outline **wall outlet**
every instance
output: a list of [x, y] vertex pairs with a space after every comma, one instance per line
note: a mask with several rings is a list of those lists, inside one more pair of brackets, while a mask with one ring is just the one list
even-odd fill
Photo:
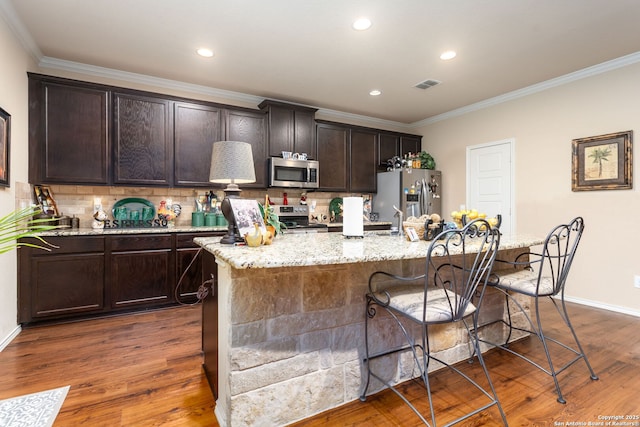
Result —
[[635, 275], [634, 278], [634, 287], [636, 288], [640, 288], [640, 275]]

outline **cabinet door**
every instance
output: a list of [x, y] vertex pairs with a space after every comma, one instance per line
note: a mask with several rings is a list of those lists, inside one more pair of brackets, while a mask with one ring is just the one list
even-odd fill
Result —
[[32, 314], [34, 318], [67, 316], [81, 313], [98, 312], [104, 308], [104, 254], [98, 254], [83, 254], [55, 255], [44, 257], [34, 257], [31, 262], [32, 288]]
[[294, 111], [288, 108], [271, 105], [267, 108], [269, 125], [269, 156], [274, 157], [281, 157], [283, 151], [287, 151], [294, 152]]
[[168, 186], [172, 185], [173, 157], [173, 146], [170, 117], [170, 101], [159, 98], [126, 94], [114, 94], [114, 183], [119, 184], [158, 185]]
[[164, 234], [160, 235], [142, 235], [110, 237], [110, 247], [111, 251], [110, 264], [110, 275], [111, 309], [123, 309], [135, 306], [155, 306], [167, 303], [173, 302], [173, 280], [175, 276], [174, 259], [170, 235]]
[[178, 294], [180, 301], [187, 303], [194, 303], [197, 299], [196, 293], [202, 282], [202, 260], [205, 250], [198, 255], [200, 248], [192, 241], [196, 237], [204, 237], [219, 236], [225, 234], [222, 232], [215, 232], [213, 233], [180, 233], [176, 235], [176, 273], [175, 284], [180, 283]]
[[175, 185], [182, 186], [210, 186], [209, 178], [212, 147], [214, 142], [222, 140], [223, 130], [222, 109], [197, 104], [178, 103], [174, 104], [174, 129], [175, 163], [174, 169]]
[[421, 144], [421, 136], [410, 136], [404, 135], [400, 137], [401, 152], [402, 156], [409, 153], [417, 153], [422, 151]]
[[317, 148], [318, 154], [317, 158], [320, 164], [319, 179], [319, 185], [321, 190], [328, 191], [348, 191], [349, 161], [348, 145], [349, 141], [349, 128], [337, 126], [321, 123], [317, 124]]
[[297, 110], [294, 113], [294, 136], [295, 134], [294, 152], [303, 153], [307, 153], [309, 159], [315, 159], [317, 150], [316, 145], [315, 118], [315, 111]]
[[33, 183], [90, 184], [109, 184], [109, 141], [108, 92], [103, 89], [73, 84], [42, 81], [31, 79], [30, 84], [30, 117], [29, 180]]
[[377, 148], [377, 133], [373, 131], [368, 131], [352, 129], [350, 140], [350, 186], [349, 191], [353, 192], [372, 193], [377, 192], [377, 171], [378, 165]]
[[379, 138], [378, 145], [378, 155], [379, 163], [381, 170], [385, 171], [387, 164], [386, 165], [387, 160], [400, 155], [400, 136], [396, 134], [380, 133], [378, 137]]
[[242, 184], [240, 188], [266, 188], [267, 178], [266, 115], [262, 112], [254, 112], [239, 110], [227, 110], [226, 119], [226, 128], [227, 140], [247, 142], [252, 146], [252, 151], [256, 178], [256, 182], [252, 184]]

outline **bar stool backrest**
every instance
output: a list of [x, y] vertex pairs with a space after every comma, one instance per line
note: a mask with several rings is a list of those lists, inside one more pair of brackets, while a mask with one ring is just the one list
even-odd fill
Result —
[[[425, 282], [427, 287], [445, 289], [445, 303], [443, 309], [450, 309], [451, 316], [443, 316], [443, 322], [459, 321], [469, 313], [469, 305], [475, 296], [480, 296], [476, 308], [480, 305], [486, 284], [493, 267], [500, 240], [500, 233], [497, 228], [493, 228], [483, 219], [477, 219], [461, 229], [445, 231], [435, 238], [429, 247], [426, 259], [426, 271]], [[424, 320], [426, 321], [427, 306], [434, 303], [427, 301], [428, 293], [425, 288], [424, 299]]]
[[582, 217], [576, 217], [570, 223], [559, 225], [552, 229], [545, 240], [540, 260], [540, 265], [534, 267], [538, 270], [538, 287], [541, 284], [543, 279], [551, 280], [553, 287], [553, 296], [561, 292], [564, 293], [564, 289], [571, 266], [584, 229], [584, 221]]

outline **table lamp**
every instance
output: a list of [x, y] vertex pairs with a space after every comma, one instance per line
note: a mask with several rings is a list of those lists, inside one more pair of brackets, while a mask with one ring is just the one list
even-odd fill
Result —
[[252, 183], [256, 181], [251, 145], [248, 143], [236, 141], [218, 141], [213, 144], [209, 181], [215, 183], [228, 184], [224, 191], [225, 197], [221, 204], [222, 212], [228, 223], [228, 230], [226, 235], [222, 238], [221, 243], [226, 244], [231, 244], [245, 241], [239, 232], [232, 209], [230, 199], [239, 198], [241, 191], [237, 184]]

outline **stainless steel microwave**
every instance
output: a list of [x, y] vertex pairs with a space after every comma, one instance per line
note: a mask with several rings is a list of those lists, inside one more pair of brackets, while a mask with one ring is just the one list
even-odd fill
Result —
[[286, 159], [275, 157], [269, 158], [269, 183], [270, 187], [276, 187], [314, 189], [319, 187], [319, 165], [318, 161], [310, 160]]

